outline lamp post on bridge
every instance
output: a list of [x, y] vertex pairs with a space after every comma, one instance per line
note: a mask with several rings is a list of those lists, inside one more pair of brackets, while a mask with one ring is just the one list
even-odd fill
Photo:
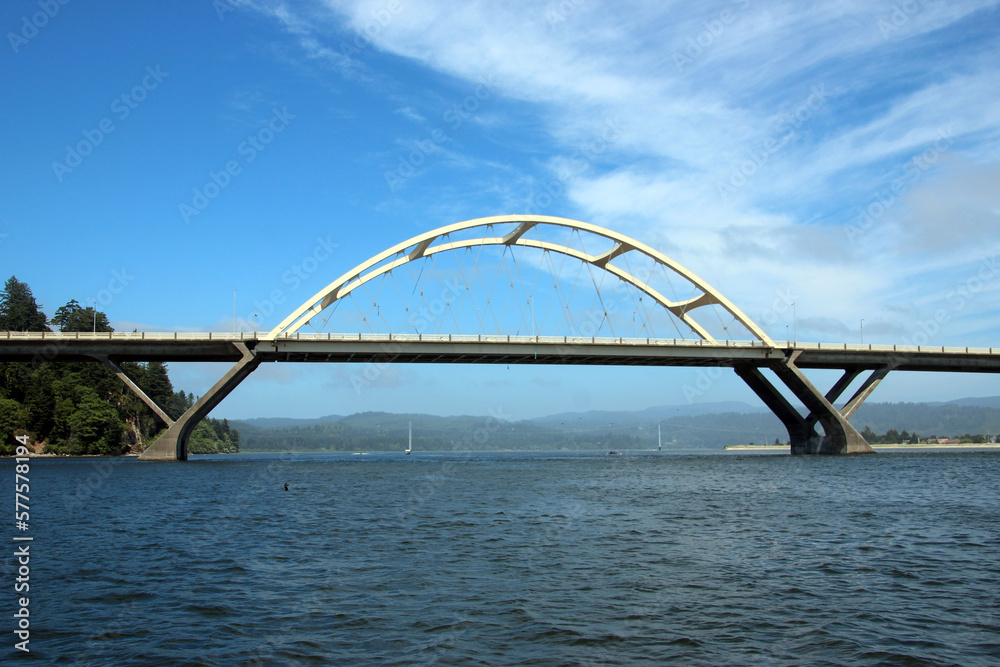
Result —
[[93, 333], [96, 333], [96, 299], [92, 299], [93, 307]]
[[535, 333], [535, 322], [533, 313], [533, 309], [532, 300], [533, 294], [528, 296], [528, 301], [529, 309], [531, 320], [532, 338], [534, 338], [536, 334]]
[[797, 346], [797, 322], [796, 303], [794, 302], [792, 303], [793, 313], [793, 326], [794, 342]]
[[235, 336], [237, 328], [236, 317], [236, 296], [237, 290], [235, 287], [233, 291], [234, 292], [233, 303], [233, 332]]
[[860, 335], [861, 343], [863, 346], [863, 326], [864, 320], [863, 317], [860, 321]]

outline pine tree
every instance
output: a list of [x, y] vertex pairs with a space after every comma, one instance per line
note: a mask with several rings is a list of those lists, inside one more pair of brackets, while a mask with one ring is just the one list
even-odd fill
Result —
[[148, 363], [143, 371], [141, 381], [138, 383], [152, 400], [174, 418], [178, 417], [183, 411], [177, 412], [174, 402], [174, 390], [168, 376], [167, 369], [163, 362], [155, 361]]
[[40, 312], [29, 286], [12, 276], [4, 285], [4, 289], [0, 294], [0, 330], [13, 331], [50, 331], [45, 313]]
[[74, 298], [68, 303], [58, 309], [51, 321], [63, 332], [86, 332], [90, 331], [103, 332], [113, 332], [105, 313], [98, 311], [93, 307], [82, 308]]

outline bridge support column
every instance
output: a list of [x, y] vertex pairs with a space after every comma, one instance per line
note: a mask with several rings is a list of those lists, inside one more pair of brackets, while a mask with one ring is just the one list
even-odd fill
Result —
[[243, 356], [239, 362], [175, 422], [171, 423], [166, 430], [137, 458], [148, 461], [182, 461], [188, 459], [188, 439], [195, 426], [254, 370], [262, 360], [242, 343], [234, 343]]
[[[772, 364], [768, 366], [797, 399], [805, 405], [808, 414], [804, 417], [763, 374], [757, 366], [750, 364], [740, 364], [735, 367], [736, 372], [774, 413], [788, 430], [792, 454], [841, 454], [874, 453], [872, 448], [848, 420], [890, 370], [886, 368], [875, 370], [853, 396], [841, 412], [832, 404], [863, 370], [854, 368], [845, 370], [844, 374], [826, 395], [821, 394], [794, 363], [800, 352], [796, 351], [785, 361]], [[820, 436], [815, 427], [818, 422], [823, 427], [824, 435]]]
[[117, 364], [110, 360], [107, 355], [95, 355], [95, 358], [107, 365], [157, 416], [168, 428], [174, 424], [174, 420], [158, 405], [133, 381], [129, 378]]

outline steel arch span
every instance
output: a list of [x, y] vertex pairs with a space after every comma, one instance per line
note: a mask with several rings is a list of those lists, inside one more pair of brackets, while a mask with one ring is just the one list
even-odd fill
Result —
[[[334, 307], [373, 281], [422, 259], [492, 246], [501, 249], [532, 249], [576, 259], [590, 271], [596, 268], [614, 277], [640, 294], [647, 296], [661, 309], [684, 324], [702, 340], [715, 343], [715, 338], [704, 324], [695, 318], [695, 311], [706, 306], [719, 306], [754, 338], [768, 347], [777, 347], [764, 331], [728, 299], [697, 275], [666, 255], [645, 244], [609, 229], [588, 223], [559, 217], [523, 215], [507, 215], [479, 218], [453, 224], [420, 234], [389, 248], [346, 272], [307, 300], [262, 338], [272, 340], [293, 335], [326, 310]], [[659, 268], [669, 276], [680, 278], [694, 296], [669, 298], [648, 279], [639, 278], [627, 265], [630, 256]], [[571, 247], [558, 237], [560, 233], [599, 239], [603, 244], [601, 252], [589, 253], [583, 248]], [[556, 231], [556, 239], [546, 240], [542, 230]], [[614, 261], [620, 258], [627, 263], [624, 267]]]

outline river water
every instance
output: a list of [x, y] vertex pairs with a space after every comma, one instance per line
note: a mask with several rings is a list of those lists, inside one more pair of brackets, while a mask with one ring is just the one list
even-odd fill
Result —
[[[1000, 454], [993, 452], [920, 452], [851, 457], [793, 457], [786, 455], [571, 454], [551, 453], [194, 456], [188, 463], [149, 463], [107, 459], [31, 461], [31, 653], [16, 652], [12, 633], [0, 653], [6, 664], [127, 665], [868, 665], [1000, 665]], [[7, 557], [3, 574], [13, 588], [16, 563]], [[11, 489], [13, 463], [3, 465]]]

